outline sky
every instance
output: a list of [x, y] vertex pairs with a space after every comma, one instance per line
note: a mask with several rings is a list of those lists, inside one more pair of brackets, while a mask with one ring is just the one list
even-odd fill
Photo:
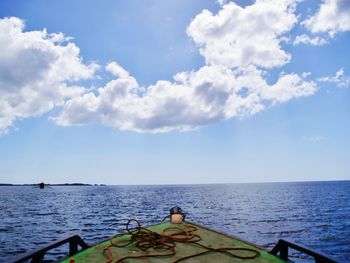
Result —
[[2, 0], [0, 7], [0, 183], [69, 183], [73, 182], [107, 184], [186, 184], [342, 180], [350, 180], [350, 2], [346, 0], [288, 0], [226, 1], [152, 0], [148, 1], [80, 0]]

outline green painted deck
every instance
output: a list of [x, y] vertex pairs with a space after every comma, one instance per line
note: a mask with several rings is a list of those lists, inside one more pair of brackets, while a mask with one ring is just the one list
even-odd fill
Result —
[[[237, 238], [226, 235], [212, 230], [196, 224], [186, 222], [187, 225], [191, 225], [197, 228], [196, 234], [200, 235], [202, 239], [200, 243], [209, 247], [216, 248], [225, 247], [246, 248], [255, 249], [261, 253], [254, 259], [240, 259], [231, 257], [221, 253], [210, 253], [200, 256], [184, 260], [183, 262], [189, 263], [200, 262], [216, 262], [221, 263], [230, 262], [263, 263], [271, 262], [278, 263], [284, 263], [286, 262], [262, 249], [247, 243]], [[127, 259], [121, 262], [143, 262], [157, 262], [161, 263], [172, 262], [180, 258], [206, 251], [205, 249], [193, 243], [184, 243], [176, 242], [176, 254], [173, 256], [153, 258]], [[110, 241], [105, 241], [83, 251], [62, 261], [62, 263], [69, 263], [69, 260], [73, 258], [75, 263], [82, 262], [94, 262], [92, 263], [106, 262], [106, 258], [103, 254], [103, 248], [110, 244]], [[150, 253], [150, 254], [159, 253], [158, 251], [151, 250], [147, 252], [139, 250], [133, 243], [128, 246], [123, 248], [115, 247], [110, 247], [113, 253], [113, 262], [126, 256], [135, 256]], [[163, 223], [147, 227], [147, 229], [160, 233], [164, 228], [171, 226], [177, 226], [184, 227], [183, 224], [177, 224], [175, 225], [168, 222]], [[129, 239], [130, 235], [126, 234], [115, 238], [111, 241], [117, 241]], [[252, 255], [252, 252], [242, 251], [234, 251], [234, 253], [243, 256]]]

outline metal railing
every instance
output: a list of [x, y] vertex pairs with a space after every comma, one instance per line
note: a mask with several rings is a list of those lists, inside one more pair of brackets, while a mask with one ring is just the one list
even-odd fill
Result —
[[293, 249], [300, 252], [304, 253], [310, 256], [314, 259], [316, 263], [337, 263], [337, 261], [326, 255], [316, 252], [309, 248], [281, 239], [280, 239], [273, 249], [269, 252], [272, 254], [277, 256], [283, 260], [288, 261], [289, 259], [289, 248]]
[[13, 263], [18, 263], [30, 261], [30, 262], [35, 263], [42, 262], [46, 253], [51, 250], [66, 244], [69, 243], [69, 256], [75, 255], [75, 254], [79, 252], [78, 246], [82, 247], [81, 248], [81, 251], [86, 249], [90, 247], [89, 245], [82, 240], [80, 236], [76, 235], [69, 237], [52, 243], [45, 247], [21, 256], [13, 261]]
[[[80, 251], [81, 251], [91, 247], [82, 240], [80, 236], [75, 235], [70, 237], [54, 242], [45, 247], [21, 256], [13, 261], [13, 263], [20, 263], [29, 261], [33, 263], [38, 263], [43, 261], [45, 254], [49, 251], [53, 249], [69, 243], [69, 256], [72, 256], [79, 252], [78, 246], [82, 247]], [[337, 263], [337, 261], [326, 255], [316, 252], [309, 248], [281, 239], [280, 239], [273, 249], [269, 252], [274, 255], [277, 256], [283, 260], [290, 262], [289, 255], [289, 248], [306, 254], [310, 256], [314, 259], [316, 263]]]

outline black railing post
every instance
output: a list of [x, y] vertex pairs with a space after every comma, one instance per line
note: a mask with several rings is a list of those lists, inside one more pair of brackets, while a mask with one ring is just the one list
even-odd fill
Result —
[[35, 263], [42, 262], [42, 261], [44, 258], [44, 254], [38, 254], [36, 255], [32, 258], [31, 263]]
[[72, 238], [74, 239], [70, 240], [69, 245], [69, 256], [71, 256], [77, 253], [78, 251], [78, 243], [76, 239], [77, 238]]
[[281, 240], [279, 241], [280, 245], [280, 258], [286, 261], [288, 260], [288, 245], [284, 242], [282, 241], [284, 240]]

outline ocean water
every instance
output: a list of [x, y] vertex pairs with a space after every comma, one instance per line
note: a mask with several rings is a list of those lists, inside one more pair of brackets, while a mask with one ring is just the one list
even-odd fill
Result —
[[[6, 262], [21, 254], [43, 246], [48, 243], [78, 233], [87, 243], [94, 243], [124, 230], [124, 225], [128, 219], [136, 218], [144, 225], [156, 223], [162, 220], [172, 206], [180, 206], [187, 214], [187, 219], [226, 233], [235, 235], [269, 249], [281, 238], [296, 242], [327, 254], [341, 262], [350, 262], [350, 181], [332, 182], [274, 183], [244, 184], [144, 186], [59, 186], [42, 189], [26, 186], [0, 187], [0, 262]], [[294, 258], [297, 262], [302, 256], [295, 252]], [[56, 250], [49, 256], [54, 257], [62, 250]]]

